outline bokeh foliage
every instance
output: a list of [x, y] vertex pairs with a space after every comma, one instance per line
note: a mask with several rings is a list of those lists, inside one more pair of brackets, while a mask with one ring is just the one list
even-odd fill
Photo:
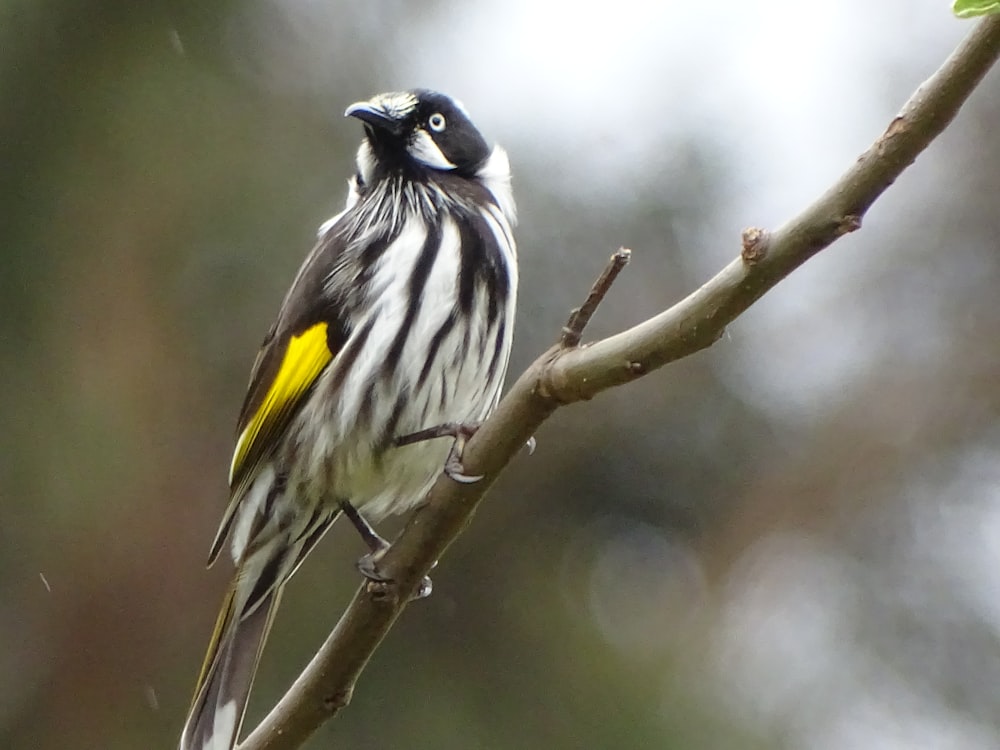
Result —
[[[543, 429], [535, 456], [519, 458], [435, 574], [435, 595], [408, 610], [363, 676], [351, 707], [318, 734], [309, 747], [510, 748], [875, 747], [887, 734], [996, 742], [1000, 578], [996, 572], [1000, 331], [997, 85], [991, 78], [954, 127], [873, 212], [869, 225], [782, 285], [710, 351], [560, 415]], [[429, 14], [453, 12], [458, 24], [475, 22], [447, 3], [330, 4], [344, 24], [308, 33], [328, 37], [321, 76], [260, 74], [266, 60], [293, 53], [299, 33], [285, 3], [7, 2], [0, 11], [0, 198], [2, 372], [0, 447], [0, 745], [21, 748], [172, 746], [229, 569], [203, 573], [202, 562], [223, 506], [232, 428], [253, 354], [318, 225], [340, 204], [358, 132], [338, 114], [353, 99], [411, 81], [396, 56], [375, 47], [432, 43], [409, 29]], [[732, 206], [754, 207], [755, 175], [738, 166], [732, 129], [672, 110], [633, 120], [606, 94], [593, 127], [643, 134], [648, 145], [624, 178], [597, 170], [578, 186], [545, 159], [570, 149], [569, 141], [537, 136], [526, 108], [519, 131], [499, 134], [512, 153], [521, 208], [522, 297], [513, 371], [549, 344], [612, 248], [628, 244], [637, 254], [589, 333], [604, 335], [659, 311], [702, 281], [715, 253], [734, 255], [741, 219]], [[337, 528], [291, 585], [264, 661], [250, 721], [274, 701], [334, 622], [358, 581], [351, 564], [362, 550], [350, 530]], [[902, 57], [879, 83], [892, 103], [901, 102], [948, 49]], [[857, 113], [842, 101], [839, 118], [872, 116], [872, 137], [891, 110]]]

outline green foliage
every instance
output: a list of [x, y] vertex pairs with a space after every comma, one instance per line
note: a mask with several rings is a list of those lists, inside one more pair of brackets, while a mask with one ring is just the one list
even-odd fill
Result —
[[969, 18], [973, 17], [1000, 13], [1000, 0], [953, 0], [952, 6], [954, 14], [960, 18]]

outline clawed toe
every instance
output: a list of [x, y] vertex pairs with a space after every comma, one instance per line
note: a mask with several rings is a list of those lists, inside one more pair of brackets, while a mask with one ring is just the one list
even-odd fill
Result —
[[397, 446], [403, 446], [432, 439], [443, 437], [451, 437], [454, 441], [444, 467], [445, 474], [454, 481], [464, 484], [471, 484], [479, 481], [486, 475], [477, 475], [467, 474], [462, 463], [462, 458], [467, 441], [479, 428], [479, 423], [469, 423], [451, 422], [400, 437], [396, 439]]
[[[378, 561], [385, 551], [378, 553], [369, 553], [358, 559], [356, 566], [360, 573], [369, 581], [375, 584], [380, 584], [385, 587], [391, 587], [395, 582], [379, 570]], [[415, 601], [429, 597], [433, 590], [433, 583], [430, 577], [425, 576], [409, 601]]]
[[426, 598], [430, 596], [433, 590], [433, 584], [431, 578], [426, 575], [422, 580], [420, 585], [410, 601], [414, 601]]
[[473, 484], [481, 480], [486, 475], [474, 475], [466, 474], [461, 460], [452, 454], [447, 461], [444, 468], [445, 474], [454, 481], [463, 484]]
[[368, 580], [381, 583], [388, 583], [392, 580], [380, 572], [377, 562], [384, 555], [384, 550], [378, 552], [371, 552], [366, 554], [357, 560], [356, 567], [361, 574]]

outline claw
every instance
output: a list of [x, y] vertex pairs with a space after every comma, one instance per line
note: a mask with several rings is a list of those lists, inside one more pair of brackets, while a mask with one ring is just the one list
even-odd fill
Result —
[[466, 427], [457, 433], [444, 468], [445, 473], [454, 481], [464, 484], [472, 484], [481, 480], [484, 475], [472, 475], [465, 473], [462, 457], [467, 440], [478, 429], [478, 425], [473, 428]]
[[397, 438], [395, 442], [398, 447], [441, 437], [452, 437], [454, 441], [444, 467], [445, 474], [454, 481], [464, 484], [471, 484], [480, 481], [486, 475], [475, 475], [467, 474], [462, 463], [462, 456], [467, 441], [479, 429], [479, 424], [470, 424], [454, 422], [450, 422]]
[[433, 590], [433, 584], [431, 578], [426, 575], [422, 580], [420, 585], [410, 601], [415, 601], [430, 596]]
[[529, 456], [533, 455], [537, 446], [537, 442], [534, 436], [531, 436], [528, 440], [525, 445]]
[[[356, 566], [360, 573], [368, 580], [376, 584], [382, 584], [385, 588], [393, 585], [394, 581], [379, 570], [377, 563], [384, 553], [384, 551], [377, 553], [369, 553], [358, 559]], [[426, 598], [433, 592], [433, 582], [429, 576], [425, 576], [409, 601], [414, 601]]]
[[373, 552], [366, 554], [357, 560], [356, 565], [359, 572], [368, 580], [381, 583], [388, 583], [392, 580], [382, 574], [377, 565], [377, 561], [384, 554], [384, 550], [380, 553]]
[[485, 475], [470, 475], [464, 473], [464, 468], [460, 461], [450, 462], [450, 461], [445, 464], [444, 470], [445, 474], [454, 481], [463, 484], [473, 484], [478, 482], [483, 479]]

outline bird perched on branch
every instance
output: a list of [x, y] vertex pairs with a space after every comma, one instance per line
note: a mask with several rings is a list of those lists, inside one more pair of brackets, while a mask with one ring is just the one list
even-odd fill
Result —
[[[510, 354], [518, 274], [512, 229], [515, 219], [507, 155], [498, 147], [490, 148], [459, 102], [437, 92], [416, 90], [383, 94], [348, 107], [345, 114], [363, 122], [364, 132], [345, 209], [321, 227], [317, 244], [299, 270], [256, 359], [240, 417], [229, 479], [231, 498], [209, 556], [212, 564], [228, 538], [237, 570], [216, 624], [180, 743], [181, 750], [230, 750], [237, 741], [258, 660], [286, 582], [342, 512], [356, 525], [373, 551], [358, 563], [365, 575], [379, 579], [378, 556], [385, 544], [366, 523], [416, 507], [443, 467], [458, 481], [475, 480], [461, 470], [461, 440], [490, 413], [498, 401]], [[442, 435], [455, 436], [450, 455], [447, 441], [425, 439]]]

